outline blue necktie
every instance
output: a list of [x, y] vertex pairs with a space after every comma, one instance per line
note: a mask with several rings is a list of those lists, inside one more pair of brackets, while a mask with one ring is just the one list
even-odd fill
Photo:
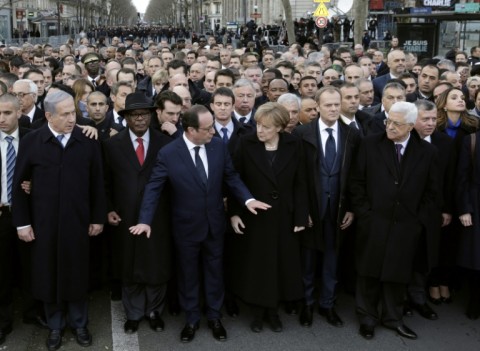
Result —
[[224, 144], [228, 144], [229, 139], [228, 136], [228, 129], [224, 127], [222, 129], [221, 127], [222, 134], [223, 132], [223, 138], [222, 136], [223, 142]]
[[326, 128], [326, 132], [327, 131], [329, 135], [326, 141], [325, 152], [325, 161], [327, 170], [331, 170], [333, 166], [335, 159], [336, 155], [336, 151], [335, 140], [332, 134], [333, 130], [332, 128]]
[[56, 136], [57, 139], [60, 143], [63, 148], [64, 148], [64, 146], [62, 142], [62, 141], [64, 137], [64, 135], [60, 134]]
[[401, 163], [402, 158], [402, 154], [401, 151], [403, 147], [403, 145], [401, 144], [395, 144], [396, 150], [396, 154], [398, 162]]
[[7, 170], [7, 198], [10, 205], [12, 204], [11, 200], [12, 196], [12, 189], [13, 177], [15, 165], [16, 157], [16, 153], [13, 145], [12, 142], [14, 138], [11, 136], [6, 136], [5, 139], [6, 140], [8, 144], [7, 149], [7, 155], [6, 153], [7, 160], [6, 164]]
[[201, 159], [199, 154], [200, 146], [196, 146], [195, 148], [194, 146], [195, 154], [195, 164], [200, 177], [204, 185], [205, 184], [206, 186], [207, 182], [207, 175], [205, 170], [204, 165]]
[[246, 122], [246, 117], [242, 117], [238, 120], [243, 124]]

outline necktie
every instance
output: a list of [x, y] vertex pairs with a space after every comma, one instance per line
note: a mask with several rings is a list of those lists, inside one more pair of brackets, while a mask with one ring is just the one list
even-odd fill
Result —
[[397, 159], [400, 164], [401, 162], [402, 156], [401, 151], [403, 147], [403, 145], [401, 144], [395, 144], [396, 152]]
[[242, 117], [238, 120], [243, 124], [246, 122], [246, 117]]
[[62, 143], [64, 136], [65, 135], [60, 134], [56, 136], [57, 139], [60, 143], [62, 147], [64, 147], [63, 142]]
[[124, 117], [120, 116], [118, 118], [118, 123], [119, 125], [123, 125], [123, 123]]
[[354, 121], [353, 120], [350, 124], [350, 126], [358, 130], [359, 129], [357, 123]]
[[327, 131], [329, 135], [326, 141], [325, 152], [325, 159], [326, 165], [328, 170], [331, 170], [333, 166], [335, 159], [336, 155], [336, 151], [335, 140], [332, 134], [333, 130], [332, 128], [326, 128], [326, 132]]
[[16, 158], [16, 155], [14, 147], [12, 143], [12, 142], [14, 138], [11, 136], [6, 136], [5, 139], [8, 142], [6, 158], [7, 157], [6, 167], [7, 169], [6, 175], [7, 177], [7, 195], [8, 203], [11, 204], [12, 190], [13, 177]]
[[200, 146], [196, 146], [195, 148], [194, 146], [195, 154], [195, 164], [200, 177], [204, 185], [205, 184], [206, 186], [207, 182], [207, 175], [205, 170], [204, 165], [201, 159], [199, 154]]
[[223, 132], [223, 138], [222, 136], [223, 142], [224, 144], [228, 144], [229, 139], [228, 138], [228, 129], [224, 127], [222, 129], [221, 127], [222, 134]]
[[145, 152], [144, 148], [143, 139], [142, 138], [138, 138], [135, 140], [139, 143], [136, 149], [137, 160], [138, 159], [140, 165], [142, 166], [144, 162], [144, 158]]

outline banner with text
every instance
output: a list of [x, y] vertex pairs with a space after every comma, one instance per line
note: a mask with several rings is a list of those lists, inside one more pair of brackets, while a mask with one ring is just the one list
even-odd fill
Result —
[[430, 58], [434, 56], [436, 51], [436, 47], [437, 25], [432, 23], [417, 24], [407, 23], [397, 23], [397, 31], [399, 40], [399, 44], [405, 51], [415, 53], [417, 54], [419, 59], [424, 58]]

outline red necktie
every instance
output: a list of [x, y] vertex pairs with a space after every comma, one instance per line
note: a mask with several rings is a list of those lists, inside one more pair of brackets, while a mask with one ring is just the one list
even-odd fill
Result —
[[138, 143], [138, 145], [136, 149], [136, 154], [139, 162], [141, 166], [143, 165], [144, 161], [144, 156], [145, 152], [142, 138], [137, 138], [136, 140]]

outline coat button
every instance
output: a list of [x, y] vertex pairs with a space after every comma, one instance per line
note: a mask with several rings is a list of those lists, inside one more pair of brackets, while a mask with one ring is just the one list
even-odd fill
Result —
[[270, 194], [272, 199], [276, 200], [277, 199], [279, 198], [279, 193], [276, 191], [272, 191]]

